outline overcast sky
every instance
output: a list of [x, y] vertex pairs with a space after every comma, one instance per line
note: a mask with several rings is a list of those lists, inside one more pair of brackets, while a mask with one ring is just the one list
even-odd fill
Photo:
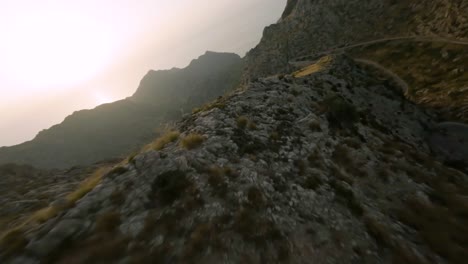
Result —
[[100, 104], [124, 98], [133, 94], [141, 79], [148, 70], [184, 67], [193, 59], [203, 54], [206, 50], [234, 52], [242, 56], [259, 42], [264, 26], [277, 22], [288, 0], [173, 0], [169, 1], [151, 0], [0, 0], [0, 146], [17, 144], [31, 139], [41, 130], [60, 122], [73, 111], [92, 108]]

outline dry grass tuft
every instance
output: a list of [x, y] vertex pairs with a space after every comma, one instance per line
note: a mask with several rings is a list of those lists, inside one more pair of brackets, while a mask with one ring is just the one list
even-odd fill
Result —
[[319, 121], [315, 120], [314, 120], [310, 122], [309, 125], [310, 130], [314, 132], [320, 132], [322, 131]]
[[168, 144], [174, 142], [179, 138], [180, 134], [178, 131], [170, 131], [161, 136], [144, 148], [144, 150], [161, 150]]
[[257, 208], [262, 207], [265, 203], [265, 199], [263, 194], [261, 190], [256, 186], [251, 186], [247, 191], [247, 197], [250, 205]]
[[77, 201], [83, 197], [89, 192], [95, 188], [101, 181], [104, 176], [111, 170], [105, 166], [104, 168], [100, 168], [97, 170], [78, 187], [78, 189], [66, 196], [67, 200], [74, 204]]
[[294, 78], [299, 78], [303, 77], [322, 71], [327, 68], [328, 68], [331, 63], [332, 63], [333, 59], [331, 56], [325, 56], [321, 58], [317, 61], [317, 62], [306, 67], [298, 71], [293, 73]]
[[242, 129], [245, 129], [248, 123], [249, 123], [249, 119], [245, 116], [239, 116], [236, 120], [237, 126]]
[[3, 235], [0, 238], [0, 247], [2, 254], [0, 254], [6, 257], [16, 254], [19, 252], [27, 245], [28, 241], [25, 236], [24, 232], [25, 231], [20, 228], [16, 228], [7, 232]]
[[24, 234], [28, 230], [39, 224], [41, 224], [55, 217], [62, 211], [73, 206], [74, 204], [97, 186], [105, 175], [110, 171], [110, 167], [104, 167], [96, 170], [93, 174], [80, 184], [78, 189], [66, 196], [66, 202], [62, 207], [50, 206], [37, 211], [20, 224], [4, 233], [0, 238], [0, 247], [3, 255], [9, 256], [22, 250], [28, 241]]
[[391, 233], [385, 225], [377, 220], [376, 218], [366, 215], [363, 219], [365, 225], [371, 235], [375, 238], [377, 242], [383, 245], [390, 246], [392, 245], [392, 237]]
[[186, 136], [186, 137], [181, 140], [180, 145], [184, 148], [188, 149], [189, 150], [194, 149], [198, 147], [204, 142], [205, 138], [205, 137], [201, 135], [196, 133], [193, 133]]

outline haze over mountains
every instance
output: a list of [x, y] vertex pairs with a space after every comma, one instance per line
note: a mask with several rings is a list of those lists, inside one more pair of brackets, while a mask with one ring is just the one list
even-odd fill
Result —
[[101, 160], [127, 155], [136, 150], [158, 134], [158, 128], [163, 129], [166, 124], [179, 118], [185, 113], [190, 113], [192, 109], [216, 98], [224, 94], [238, 85], [243, 65], [241, 58], [234, 54], [208, 52], [192, 62], [185, 68], [160, 71], [150, 71], [142, 80], [137, 90], [133, 96], [113, 103], [102, 105], [92, 110], [86, 110], [78, 111], [68, 117], [61, 123], [39, 133], [33, 140], [16, 146], [0, 148], [0, 164], [11, 163], [27, 164], [42, 168], [66, 168], [77, 165], [88, 165]]
[[221, 0], [217, 1], [205, 0], [194, 1], [190, 0], [163, 1], [141, 0], [119, 0], [117, 4], [111, 0], [94, 1], [48, 0], [44, 3], [34, 0], [6, 1], [0, 3], [0, 32], [4, 41], [0, 42], [0, 114], [0, 146], [11, 146], [33, 139], [38, 132], [61, 122], [74, 111], [93, 108], [99, 105], [126, 98], [134, 93], [142, 77], [151, 69], [169, 69], [173, 67], [185, 68], [191, 61], [207, 51], [230, 52], [243, 55], [260, 40], [264, 26], [277, 21], [287, 0]]
[[[261, 42], [242, 59], [235, 55], [207, 53], [186, 68], [148, 73], [134, 96], [125, 101], [150, 107], [158, 121], [177, 120], [170, 128], [138, 151], [122, 159], [102, 163], [79, 184], [74, 181], [77, 172], [86, 171], [86, 167], [50, 171], [15, 165], [0, 166], [3, 208], [0, 223], [6, 223], [0, 241], [0, 261], [7, 263], [347, 263], [459, 264], [468, 260], [468, 154], [467, 97], [468, 2], [463, 0], [408, 1], [404, 0], [289, 0], [280, 20], [265, 29]], [[56, 182], [36, 180], [15, 185], [17, 178], [25, 178], [24, 170], [33, 170], [35, 176], [50, 175]], [[119, 132], [120, 123], [136, 126], [122, 111], [109, 136]], [[121, 139], [139, 145], [128, 133]], [[28, 206], [21, 201], [22, 192], [32, 203]], [[103, 148], [113, 145], [101, 138]], [[156, 106], [170, 108], [170, 112], [160, 111]], [[44, 186], [63, 191], [44, 191]], [[46, 203], [40, 210], [31, 209]], [[188, 105], [198, 106], [193, 112]]]

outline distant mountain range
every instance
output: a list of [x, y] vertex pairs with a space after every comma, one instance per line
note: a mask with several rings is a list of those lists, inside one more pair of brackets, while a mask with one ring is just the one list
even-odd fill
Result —
[[48, 129], [41, 131], [33, 140], [14, 146], [0, 148], [0, 164], [9, 163], [29, 164], [41, 168], [65, 168], [77, 165], [87, 165], [104, 159], [121, 156], [139, 148], [143, 144], [157, 135], [157, 129], [169, 122], [174, 121], [186, 113], [190, 113], [192, 109], [210, 101], [224, 94], [238, 85], [243, 66], [243, 61], [238, 55], [227, 53], [206, 52], [205, 54], [194, 60], [186, 68], [147, 72], [134, 95], [126, 99], [99, 106], [94, 109], [78, 111], [67, 117], [63, 122]]

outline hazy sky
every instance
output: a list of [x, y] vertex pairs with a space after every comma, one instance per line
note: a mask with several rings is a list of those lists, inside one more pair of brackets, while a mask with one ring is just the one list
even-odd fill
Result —
[[0, 146], [17, 144], [33, 138], [39, 131], [59, 122], [74, 111], [89, 108], [132, 95], [145, 73], [150, 69], [161, 69], [186, 66], [193, 59], [203, 54], [206, 50], [234, 52], [242, 56], [259, 41], [264, 27], [277, 21], [286, 4], [286, 0], [88, 0], [0, 0]]

